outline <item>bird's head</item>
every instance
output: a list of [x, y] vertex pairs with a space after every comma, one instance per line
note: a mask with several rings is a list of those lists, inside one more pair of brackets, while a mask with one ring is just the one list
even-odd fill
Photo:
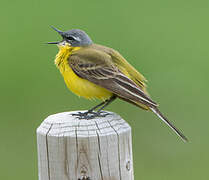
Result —
[[91, 45], [93, 43], [89, 36], [83, 31], [79, 29], [74, 29], [67, 31], [64, 32], [52, 26], [51, 26], [53, 29], [61, 35], [63, 39], [61, 41], [55, 42], [49, 42], [46, 44], [56, 44], [60, 46], [65, 45], [66, 45], [66, 43], [73, 47], [79, 47]]

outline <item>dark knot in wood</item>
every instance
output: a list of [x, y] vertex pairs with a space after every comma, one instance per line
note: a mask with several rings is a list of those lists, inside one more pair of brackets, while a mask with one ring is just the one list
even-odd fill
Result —
[[78, 180], [91, 180], [90, 177], [84, 176], [82, 178], [78, 178]]

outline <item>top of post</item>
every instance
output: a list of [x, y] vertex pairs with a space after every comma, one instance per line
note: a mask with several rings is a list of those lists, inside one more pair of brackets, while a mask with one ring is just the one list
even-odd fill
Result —
[[37, 129], [37, 133], [40, 134], [50, 136], [68, 136], [85, 137], [96, 136], [100, 133], [100, 136], [104, 135], [105, 136], [113, 134], [119, 134], [124, 132], [125, 131], [130, 131], [131, 129], [129, 125], [118, 115], [117, 114], [112, 112], [108, 112], [109, 114], [105, 117], [97, 117], [93, 119], [88, 120], [84, 119], [80, 119], [77, 117], [71, 115], [74, 113], [83, 112], [81, 111], [73, 111], [69, 112], [64, 112], [48, 116], [41, 124]]

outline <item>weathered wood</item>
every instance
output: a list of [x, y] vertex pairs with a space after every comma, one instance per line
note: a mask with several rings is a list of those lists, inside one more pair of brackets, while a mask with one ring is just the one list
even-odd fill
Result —
[[77, 112], [64, 112], [47, 117], [37, 130], [38, 156], [39, 176], [39, 180], [134, 180], [133, 173], [132, 149], [131, 128], [118, 114], [112, 113], [104, 117], [97, 118], [90, 120], [81, 120], [70, 114]]

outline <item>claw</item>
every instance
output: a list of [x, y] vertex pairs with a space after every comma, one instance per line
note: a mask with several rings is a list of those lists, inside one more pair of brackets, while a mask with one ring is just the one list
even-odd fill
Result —
[[79, 119], [87, 119], [88, 120], [93, 119], [97, 117], [105, 117], [111, 113], [108, 113], [103, 111], [97, 112], [91, 111], [88, 111], [84, 112], [80, 112], [73, 114], [70, 115], [75, 116]]

